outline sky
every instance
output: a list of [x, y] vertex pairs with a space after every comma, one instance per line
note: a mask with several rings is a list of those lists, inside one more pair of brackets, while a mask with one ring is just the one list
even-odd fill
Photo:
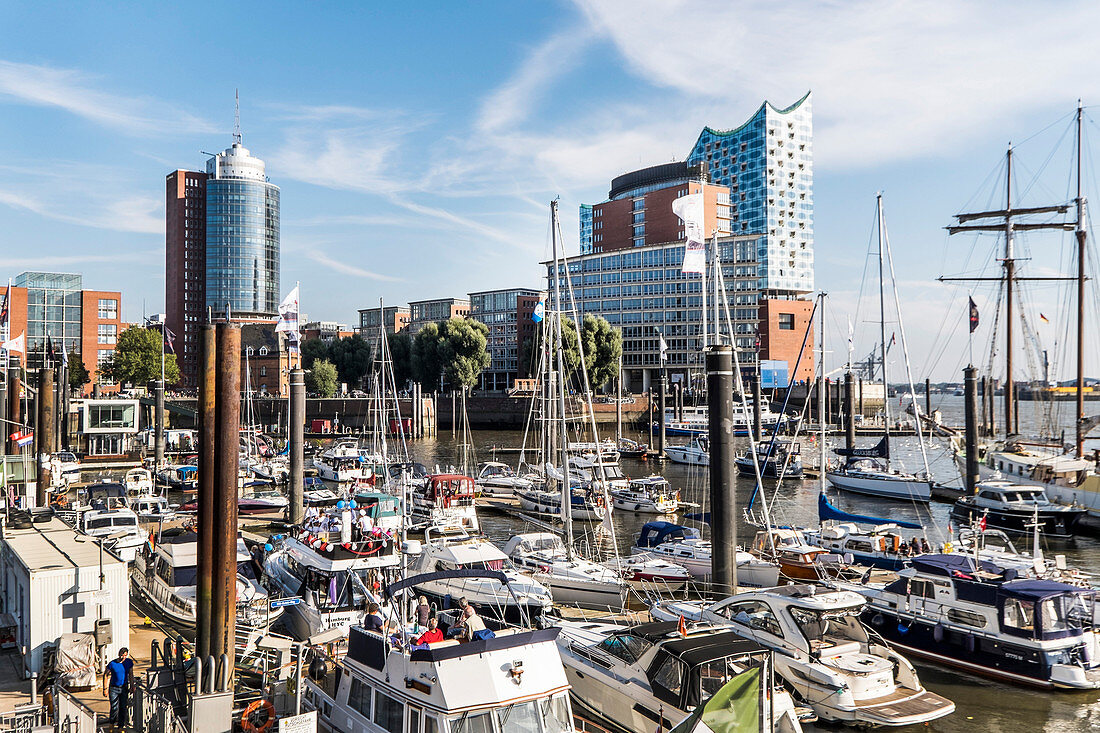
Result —
[[[1095, 188], [1095, 156], [1088, 148], [1100, 118], [1100, 52], [1085, 29], [1099, 27], [1100, 5], [1070, 0], [1042, 13], [1026, 2], [747, 2], [711, 4], [658, 0], [521, 3], [18, 3], [0, 0], [0, 276], [33, 269], [82, 273], [88, 288], [122, 290], [124, 318], [135, 320], [164, 308], [164, 175], [178, 167], [203, 171], [207, 157], [232, 143], [235, 90], [239, 90], [243, 140], [282, 191], [282, 291], [300, 280], [302, 309], [312, 318], [357, 323], [357, 309], [503, 287], [538, 287], [549, 245], [549, 201], [560, 197], [566, 252], [577, 252], [577, 207], [606, 199], [610, 179], [629, 170], [686, 157], [702, 127], [736, 128], [766, 100], [783, 108], [813, 90], [816, 280], [826, 292], [826, 350], [829, 370], [848, 359], [848, 321], [857, 360], [873, 349], [877, 322], [875, 194], [882, 192], [904, 326], [890, 313], [887, 331], [903, 336], [915, 379], [957, 379], [965, 361], [988, 362], [996, 308], [992, 286], [937, 283], [940, 275], [993, 275], [998, 265], [997, 237], [947, 237], [943, 229], [959, 211], [1003, 204], [1003, 153], [1015, 144], [1015, 201], [1031, 205], [1072, 200], [1072, 119], [1079, 97], [1085, 105], [1085, 196]], [[1062, 284], [1025, 284], [1022, 316], [1035, 328], [1031, 352], [1047, 349], [1055, 377], [1069, 375], [1073, 309]], [[1034, 275], [1058, 275], [1074, 268], [1072, 234], [1033, 234], [1019, 238], [1021, 266]], [[969, 343], [964, 322], [968, 294], [977, 301], [983, 321]], [[1100, 376], [1100, 345], [1085, 352], [1090, 372]], [[891, 350], [891, 374], [904, 375], [899, 351]], [[1100, 303], [1089, 291], [1089, 328]]]

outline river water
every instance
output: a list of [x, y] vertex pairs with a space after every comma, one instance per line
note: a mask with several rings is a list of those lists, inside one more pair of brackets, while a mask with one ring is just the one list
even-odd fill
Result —
[[[955, 714], [918, 728], [945, 733], [983, 731], [1067, 733], [1071, 731], [1100, 730], [1100, 692], [1035, 691], [972, 677], [942, 667], [915, 662], [925, 686], [957, 703]], [[948, 537], [949, 504], [934, 503], [928, 509], [899, 502], [829, 492], [832, 503], [848, 511], [876, 516], [924, 521], [928, 539], [936, 545]], [[773, 523], [817, 524], [818, 479], [805, 479], [767, 487]], [[622, 470], [632, 478], [659, 472], [681, 491], [683, 500], [700, 504], [698, 511], [707, 509], [708, 469], [623, 459]], [[524, 435], [519, 431], [474, 431], [466, 444], [470, 466], [481, 460], [500, 460], [515, 466], [520, 454], [505, 449], [521, 447]], [[415, 459], [431, 467], [462, 466], [462, 438], [444, 430], [438, 437], [411, 442], [409, 449]], [[1093, 572], [1100, 570], [1100, 541], [1090, 537], [1046, 546], [1049, 553], [1064, 553], [1069, 563]], [[930, 469], [938, 481], [957, 486], [960, 480], [944, 440], [925, 445]], [[520, 520], [487, 511], [480, 514], [482, 528], [491, 539], [501, 544], [518, 531], [532, 531]], [[613, 513], [619, 552], [625, 555], [648, 516], [624, 512]], [[907, 469], [919, 469], [924, 466], [917, 438], [895, 440], [891, 449]], [[964, 419], [962, 397], [934, 396], [933, 407], [942, 410], [944, 424], [961, 425]], [[747, 506], [755, 483], [748, 477], [735, 480], [735, 492], [739, 508]], [[1020, 406], [1020, 422], [1024, 433], [1034, 430], [1039, 421], [1030, 402]], [[739, 544], [750, 544], [757, 529], [740, 518], [737, 526]], [[807, 455], [819, 451], [817, 441], [801, 440], [805, 463], [817, 463]], [[1061, 405], [1068, 436], [1072, 434], [1072, 404]], [[591, 529], [591, 524], [575, 523], [578, 538]], [[636, 439], [648, 442], [648, 434], [632, 435]], [[896, 413], [898, 401], [895, 397], [890, 409]], [[670, 437], [669, 443], [684, 440]], [[871, 438], [860, 441], [871, 445]]]

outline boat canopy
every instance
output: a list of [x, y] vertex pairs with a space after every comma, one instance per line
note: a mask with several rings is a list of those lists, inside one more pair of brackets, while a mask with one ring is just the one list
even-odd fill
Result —
[[887, 439], [884, 435], [877, 444], [871, 447], [855, 448], [837, 448], [833, 450], [837, 455], [852, 458], [889, 458], [889, 444]]
[[502, 572], [475, 568], [465, 568], [426, 573], [408, 577], [386, 585], [386, 593], [389, 597], [393, 597], [401, 591], [421, 584], [444, 579], [469, 578], [477, 578], [494, 579], [506, 586], [509, 582], [506, 574]]
[[1055, 639], [1080, 635], [1093, 628], [1096, 591], [1050, 580], [1026, 579], [1003, 584], [999, 588], [997, 594], [997, 604], [1002, 632], [1016, 636], [1037, 639]]
[[642, 528], [637, 541], [637, 547], [654, 547], [668, 541], [677, 541], [701, 538], [697, 529], [664, 521], [646, 522]]
[[958, 554], [932, 554], [913, 557], [911, 563], [917, 571], [941, 576], [968, 579], [974, 579], [973, 574], [978, 570], [999, 577], [1003, 576], [1006, 571], [992, 562], [983, 560], [979, 561], [977, 569], [975, 568], [974, 559], [970, 556]]
[[835, 520], [878, 525], [891, 523], [900, 527], [915, 529], [923, 529], [922, 524], [904, 521], [899, 519], [888, 520], [867, 515], [852, 514], [839, 509], [831, 504], [825, 494], [820, 493], [818, 503], [819, 521]]

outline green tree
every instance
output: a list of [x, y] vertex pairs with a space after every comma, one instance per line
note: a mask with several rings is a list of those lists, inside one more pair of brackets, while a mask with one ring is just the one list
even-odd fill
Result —
[[487, 347], [489, 330], [485, 324], [471, 319], [461, 318], [452, 318], [440, 323], [438, 354], [446, 375], [447, 382], [452, 385], [458, 385], [468, 389], [476, 384], [481, 373], [492, 362]]
[[305, 375], [306, 386], [308, 391], [326, 397], [332, 397], [336, 393], [338, 382], [338, 373], [334, 364], [326, 359], [318, 359], [313, 363], [312, 367]]
[[[521, 359], [524, 368], [530, 376], [537, 376], [539, 371], [540, 353], [544, 347], [543, 341], [553, 330], [553, 321], [545, 320], [536, 325], [533, 337], [524, 342]], [[563, 361], [567, 375], [573, 374], [580, 362], [580, 355], [575, 327], [570, 319], [566, 318], [562, 322]], [[553, 360], [551, 365], [556, 369], [557, 363], [557, 355], [555, 351], [548, 356]]]
[[[133, 326], [120, 334], [110, 360], [105, 363], [101, 373], [110, 381], [135, 385], [143, 385], [160, 378], [162, 349], [161, 331]], [[169, 353], [164, 355], [164, 371], [166, 383], [170, 385], [179, 381], [180, 374], [175, 355]]]
[[439, 354], [440, 327], [438, 323], [429, 323], [423, 326], [412, 340], [411, 347], [411, 368], [412, 376], [426, 391], [434, 391], [440, 389], [440, 377], [443, 369]]
[[394, 380], [398, 390], [403, 388], [412, 376], [412, 339], [406, 332], [387, 334], [387, 355], [392, 361]]
[[91, 381], [91, 377], [80, 355], [75, 352], [69, 353], [68, 362], [68, 377], [70, 389], [82, 391], [83, 387]]
[[302, 341], [301, 348], [301, 356], [302, 368], [307, 370], [312, 368], [314, 362], [319, 359], [329, 359], [329, 354], [328, 345], [324, 340], [317, 338]]
[[349, 337], [335, 340], [328, 347], [328, 358], [336, 367], [341, 381], [352, 387], [360, 387], [363, 376], [369, 372], [372, 364], [372, 351], [370, 343], [359, 335], [355, 334]]
[[586, 368], [590, 385], [593, 390], [599, 389], [618, 375], [619, 363], [622, 352], [622, 337], [621, 332], [613, 328], [605, 318], [586, 315], [583, 319], [581, 330], [581, 343], [583, 347]]

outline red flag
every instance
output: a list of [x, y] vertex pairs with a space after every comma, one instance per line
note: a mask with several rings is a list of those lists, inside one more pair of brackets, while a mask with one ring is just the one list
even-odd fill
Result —
[[682, 614], [679, 618], [678, 630], [679, 634], [683, 637], [687, 637], [687, 630], [685, 617]]
[[978, 530], [981, 532], [985, 532], [987, 525], [987, 515], [983, 514], [983, 515], [978, 523]]

